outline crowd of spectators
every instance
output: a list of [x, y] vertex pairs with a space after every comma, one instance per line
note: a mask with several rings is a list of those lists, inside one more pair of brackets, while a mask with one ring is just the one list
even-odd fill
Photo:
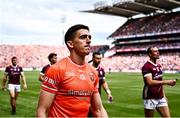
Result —
[[[106, 57], [102, 59], [102, 66], [106, 69], [104, 70], [108, 71], [110, 67], [111, 69], [112, 70], [120, 71], [124, 70], [127, 70], [140, 71], [141, 68], [145, 62], [149, 59], [147, 55], [145, 54], [121, 54], [123, 55], [119, 55], [110, 57]], [[162, 66], [163, 71], [164, 70], [171, 71], [179, 71], [180, 73], [180, 52], [176, 52], [178, 53], [165, 53], [161, 55], [160, 54], [160, 59], [158, 61]]]
[[[26, 68], [40, 68], [48, 63], [49, 63], [48, 60], [47, 55], [48, 57], [49, 53], [53, 52], [57, 53], [58, 57], [58, 59], [60, 59], [64, 57], [69, 55], [69, 53], [68, 49], [64, 46], [52, 46], [34, 45], [0, 45], [0, 52], [1, 50], [0, 57], [0, 68], [4, 68], [5, 67], [11, 63], [10, 60], [12, 56], [17, 56], [19, 61], [19, 65]], [[147, 59], [147, 55], [143, 54], [124, 54], [122, 55], [115, 56], [109, 57], [104, 57], [102, 60], [102, 66], [108, 71], [110, 67], [111, 69], [112, 70], [119, 70], [117, 71], [126, 70], [139, 70], [148, 58]], [[161, 55], [160, 62], [162, 65], [164, 70], [180, 70], [180, 52], [176, 52], [178, 53], [168, 53]], [[92, 53], [87, 57], [87, 61], [91, 60]]]
[[156, 42], [152, 43], [152, 42], [150, 43], [143, 43], [127, 45], [121, 45], [113, 47], [114, 49], [114, 51], [121, 52], [126, 52], [141, 51], [146, 51], [147, 47], [154, 46], [158, 47], [160, 50], [175, 49], [179, 49], [180, 51], [180, 42], [158, 42], [160, 43]]
[[141, 35], [157, 34], [165, 33], [170, 32], [180, 32], [180, 12], [176, 12], [178, 13], [159, 14], [159, 15], [150, 16], [136, 19], [132, 19], [128, 20], [125, 24], [116, 30], [110, 37], [125, 37]]
[[1, 50], [0, 57], [0, 68], [2, 68], [10, 64], [11, 63], [10, 60], [12, 56], [17, 56], [18, 60], [19, 60], [18, 64], [24, 67], [28, 68], [32, 68], [41, 67], [49, 63], [48, 59], [48, 55], [53, 52], [56, 53], [57, 53], [59, 59], [63, 57], [68, 55], [69, 53], [66, 47], [60, 46], [53, 46], [35, 45], [0, 45], [0, 52]]
[[[69, 52], [66, 46], [54, 46], [36, 45], [0, 45], [0, 68], [3, 68], [10, 64], [11, 64], [11, 60], [10, 60], [12, 56], [17, 56], [19, 61], [19, 63], [17, 63], [23, 67], [30, 68], [40, 68], [50, 62], [48, 60], [48, 55], [53, 52], [56, 53], [57, 53], [58, 59], [60, 59], [69, 55]], [[98, 46], [92, 46], [91, 48], [91, 52], [97, 51], [101, 51], [108, 47], [109, 49], [108, 45], [100, 45]], [[89, 55], [87, 59], [87, 61], [91, 60], [91, 55]]]
[[91, 52], [101, 52], [99, 53], [103, 54], [104, 57], [104, 53], [109, 49], [109, 45], [94, 45], [92, 46], [91, 47]]
[[[140, 37], [151, 36], [157, 36], [161, 34], [169, 34], [180, 33], [180, 12], [176, 12], [172, 13], [166, 13], [139, 18], [135, 19], [130, 19], [122, 26], [121, 26], [111, 35], [109, 37], [117, 39], [119, 39], [115, 46], [109, 50], [109, 52], [113, 52], [120, 55], [117, 56], [107, 57], [102, 60], [103, 65], [106, 70], [110, 70], [108, 69], [120, 71], [125, 70], [135, 70], [139, 71], [148, 58], [146, 54], [139, 53], [142, 52], [146, 53], [145, 52], [147, 48], [148, 47], [152, 46], [156, 46], [159, 48], [160, 52], [164, 52], [159, 60], [163, 68], [163, 70], [167, 70], [172, 71], [172, 70], [179, 71], [180, 73], [180, 50], [180, 46], [179, 37], [166, 38], [160, 37], [156, 39], [148, 39], [144, 38], [143, 41], [135, 37], [142, 36]], [[134, 42], [132, 41], [128, 41], [128, 37], [134, 38]], [[123, 41], [119, 40], [124, 38], [127, 38], [127, 41], [121, 40]], [[167, 50], [171, 50], [172, 51], [167, 51]], [[124, 53], [129, 52], [126, 54]], [[137, 53], [132, 53], [135, 52]]]

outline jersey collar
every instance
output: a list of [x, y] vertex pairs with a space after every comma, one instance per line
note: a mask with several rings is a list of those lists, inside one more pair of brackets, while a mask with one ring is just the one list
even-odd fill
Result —
[[75, 63], [71, 60], [69, 56], [67, 57], [70, 62], [74, 65], [78, 67], [84, 67], [86, 65], [86, 61], [85, 64], [81, 65], [79, 65]]
[[155, 66], [157, 66], [157, 62], [156, 64], [154, 63], [150, 60], [148, 60], [148, 62]]

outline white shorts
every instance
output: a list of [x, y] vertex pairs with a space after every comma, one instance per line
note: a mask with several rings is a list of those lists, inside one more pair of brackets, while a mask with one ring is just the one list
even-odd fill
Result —
[[168, 104], [165, 98], [164, 97], [161, 99], [144, 99], [144, 108], [146, 109], [150, 109], [154, 110], [158, 107], [168, 106]]
[[15, 90], [16, 92], [20, 92], [21, 90], [21, 86], [20, 88], [21, 85], [12, 84], [8, 84], [8, 90]]

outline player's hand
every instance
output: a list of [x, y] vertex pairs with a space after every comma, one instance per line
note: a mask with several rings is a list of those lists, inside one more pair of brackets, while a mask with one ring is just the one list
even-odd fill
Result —
[[23, 84], [23, 89], [26, 90], [27, 89], [27, 85], [25, 84]]
[[113, 100], [113, 98], [111, 94], [109, 94], [108, 97], [108, 101], [111, 103]]
[[168, 102], [168, 99], [165, 95], [164, 97], [167, 102]]
[[6, 87], [2, 86], [1, 90], [2, 88], [2, 91], [6, 91]]
[[176, 80], [175, 79], [173, 80], [166, 80], [167, 84], [167, 85], [174, 86], [176, 84]]

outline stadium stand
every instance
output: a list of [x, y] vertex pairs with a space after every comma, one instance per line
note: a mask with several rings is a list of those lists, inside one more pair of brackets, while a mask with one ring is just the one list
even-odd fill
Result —
[[115, 60], [118, 60], [123, 63], [117, 66], [120, 68], [115, 68], [117, 71], [117, 69], [122, 70], [140, 70], [140, 69], [145, 61], [145, 55], [147, 47], [152, 46], [157, 46], [159, 49], [161, 54], [160, 63], [162, 63], [163, 67], [164, 70], [173, 71], [180, 71], [180, 25], [178, 21], [180, 21], [180, 12], [175, 12], [177, 13], [168, 13], [151, 16], [135, 19], [131, 19], [127, 21], [124, 25], [120, 27], [113, 33], [108, 37], [110, 38], [114, 38], [114, 46], [109, 50], [114, 51], [114, 56]]
[[17, 56], [19, 61], [18, 63], [23, 67], [28, 68], [38, 68], [43, 66], [48, 63], [49, 63], [48, 60], [47, 55], [48, 57], [49, 53], [54, 52], [58, 54], [58, 57], [59, 59], [63, 57], [68, 55], [68, 52], [66, 47], [60, 46], [53, 46], [35, 45], [1, 45], [0, 48], [1, 51], [0, 56], [0, 68], [7, 67], [5, 66], [9, 65], [11, 60], [10, 60], [12, 56]]
[[104, 54], [108, 49], [109, 51], [109, 45], [95, 45], [91, 46], [91, 52], [100, 52], [103, 56], [104, 58]]
[[[1, 50], [0, 57], [0, 68], [4, 68], [8, 65], [11, 64], [11, 60], [10, 60], [12, 56], [17, 56], [19, 61], [18, 64], [22, 66], [24, 68], [32, 68], [37, 69], [35, 68], [40, 68], [48, 63], [49, 63], [47, 56], [52, 52], [57, 53], [58, 57], [58, 59], [60, 59], [64, 57], [69, 55], [69, 52], [66, 46], [54, 46], [36, 45], [0, 45], [0, 52]], [[105, 50], [109, 49], [109, 46], [107, 45], [94, 45], [96, 46], [91, 46], [91, 52], [97, 51], [104, 52], [105, 52]], [[87, 61], [91, 60], [91, 54], [90, 54], [87, 59]]]
[[[180, 15], [180, 11], [173, 10], [179, 8], [180, 2], [176, 0], [115, 0], [112, 4], [108, 4], [105, 2], [99, 2], [95, 4], [95, 8], [92, 10], [82, 11], [84, 12], [111, 15], [119, 16], [127, 18], [127, 22], [121, 26], [107, 38], [113, 40], [114, 46], [108, 50], [105, 54], [107, 53], [112, 55], [105, 57], [102, 61], [104, 67], [107, 71], [110, 68], [117, 71], [139, 71], [147, 59], [146, 51], [147, 47], [152, 46], [156, 46], [159, 48], [161, 55], [160, 62], [162, 65], [164, 70], [169, 71], [173, 71], [180, 72]], [[141, 17], [137, 18], [133, 17], [138, 15], [141, 14]]]
[[[119, 71], [117, 72], [124, 71], [130, 71], [139, 72], [145, 61], [148, 60], [147, 55], [143, 54], [123, 54], [121, 55], [117, 55], [109, 57], [107, 57], [103, 58], [102, 62], [102, 66], [106, 69], [104, 70], [108, 71], [110, 67], [112, 69], [110, 70]], [[178, 52], [174, 53], [170, 53], [162, 54], [158, 62], [160, 62], [162, 66], [164, 71], [177, 71], [177, 73], [180, 69], [180, 53]]]

